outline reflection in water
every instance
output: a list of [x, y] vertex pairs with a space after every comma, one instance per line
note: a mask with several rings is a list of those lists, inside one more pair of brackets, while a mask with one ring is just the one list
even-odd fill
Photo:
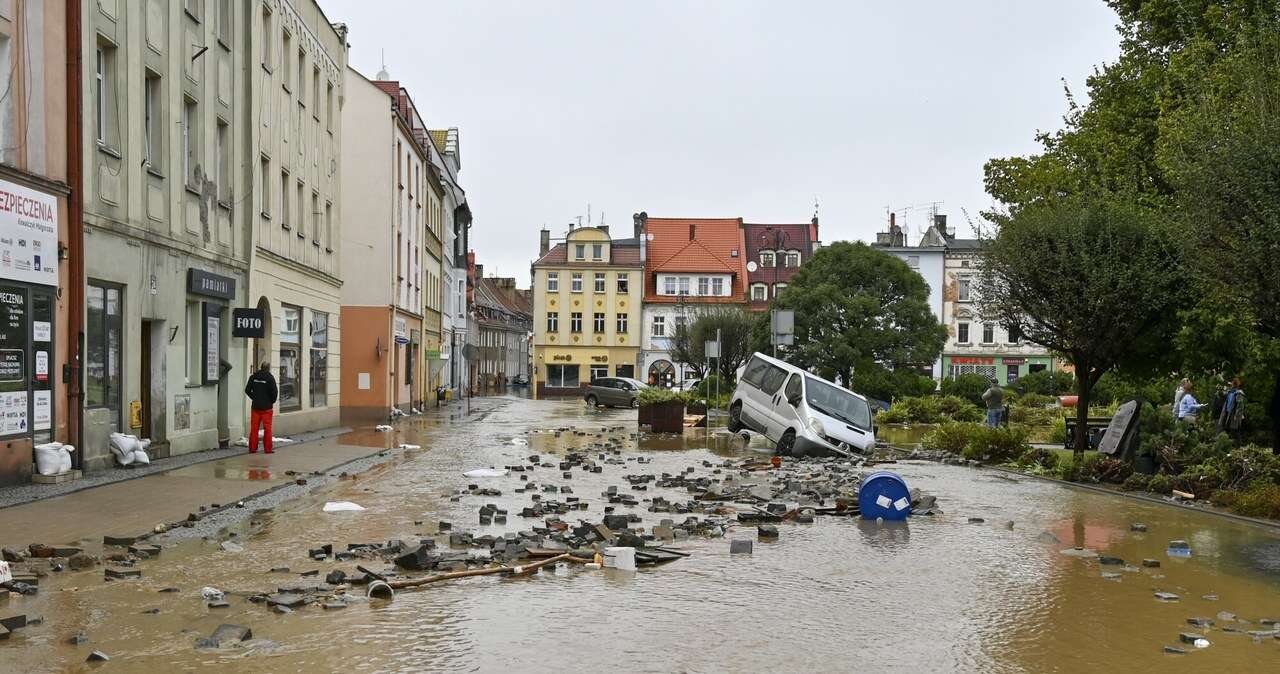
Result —
[[[637, 497], [643, 527], [686, 515], [647, 512], [648, 499], [690, 500], [689, 491], [668, 489], [633, 490], [623, 476], [681, 472], [692, 465], [695, 477], [723, 478], [723, 459], [761, 456], [735, 436], [635, 437], [635, 411], [585, 412], [579, 401], [550, 402], [489, 398], [472, 402], [490, 415], [452, 424], [422, 418], [403, 422], [396, 434], [351, 433], [349, 441], [387, 447], [407, 441], [425, 448], [255, 518], [239, 532], [245, 552], [224, 552], [213, 542], [194, 541], [167, 548], [160, 559], [142, 562], [143, 580], [103, 584], [100, 571], [49, 575], [34, 598], [12, 598], [8, 611], [44, 615], [47, 622], [0, 643], [0, 671], [47, 672], [80, 666], [89, 648], [102, 649], [120, 671], [180, 671], [214, 664], [221, 671], [580, 671], [605, 666], [622, 671], [1157, 671], [1173, 667], [1206, 671], [1261, 671], [1275, 667], [1280, 645], [1210, 630], [1211, 647], [1170, 664], [1160, 646], [1177, 643], [1187, 617], [1229, 611], [1254, 621], [1280, 614], [1274, 573], [1280, 543], [1272, 532], [1230, 521], [1030, 480], [1005, 480], [981, 470], [919, 462], [892, 465], [913, 486], [936, 495], [944, 514], [889, 524], [820, 516], [814, 525], [781, 524], [777, 543], [757, 542], [751, 555], [728, 555], [729, 538], [756, 538], [753, 527], [734, 527], [725, 538], [681, 541], [691, 557], [664, 567], [631, 573], [571, 569], [524, 579], [474, 578], [398, 594], [390, 603], [354, 599], [349, 609], [327, 611], [315, 606], [279, 616], [245, 598], [298, 580], [300, 572], [354, 571], [355, 562], [312, 561], [306, 551], [319, 545], [433, 537], [439, 520], [454, 522], [454, 529], [499, 534], [541, 524], [515, 516], [532, 495], [515, 492], [520, 474], [482, 481], [502, 496], [450, 498], [467, 469], [525, 463], [529, 455], [621, 448], [623, 462], [598, 474], [538, 468], [526, 473], [532, 482], [570, 487], [592, 506], [580, 516], [594, 522], [602, 515], [598, 495], [612, 485]], [[250, 650], [196, 651], [192, 644], [222, 623], [247, 624], [262, 643]], [[475, 528], [478, 507], [491, 502], [512, 512], [509, 525]], [[1058, 550], [1073, 545], [1092, 547], [1127, 564], [1103, 569], [1098, 560], [1067, 557]], [[208, 610], [198, 593], [207, 584], [228, 591], [231, 609]], [[337, 515], [320, 512], [325, 500], [353, 500], [367, 510]], [[1196, 556], [1175, 561], [1162, 554], [1174, 538], [1190, 541]], [[90, 633], [91, 646], [72, 647], [64, 639], [78, 628]], [[1157, 603], [1154, 590], [1175, 592], [1181, 602]], [[1128, 531], [1138, 520], [1148, 525], [1147, 534]], [[1147, 557], [1162, 562], [1158, 569], [1140, 566]], [[157, 594], [168, 585], [181, 588], [178, 594]]]

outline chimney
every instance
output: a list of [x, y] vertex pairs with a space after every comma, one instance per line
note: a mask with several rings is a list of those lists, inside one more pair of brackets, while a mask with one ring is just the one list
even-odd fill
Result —
[[696, 224], [690, 222], [689, 229], [689, 240], [691, 241], [695, 240], [696, 236]]
[[889, 226], [891, 230], [896, 224], [896, 213], [889, 213]]
[[475, 278], [480, 279], [484, 277], [483, 268], [483, 264], [475, 264]]
[[642, 231], [642, 223], [641, 214], [637, 213], [633, 215], [633, 236], [638, 239], [641, 237]]
[[540, 230], [540, 239], [539, 258], [545, 256], [549, 250], [550, 246], [550, 231], [545, 227]]

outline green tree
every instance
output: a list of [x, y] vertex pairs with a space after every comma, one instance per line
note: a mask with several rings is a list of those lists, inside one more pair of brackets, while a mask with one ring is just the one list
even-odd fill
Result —
[[982, 375], [973, 373], [966, 373], [953, 378], [949, 377], [943, 380], [940, 387], [943, 395], [963, 398], [981, 407], [985, 407], [985, 403], [982, 399], [982, 395], [986, 392], [991, 385], [990, 379]]
[[1116, 368], [1134, 371], [1150, 369], [1167, 347], [1167, 337], [1182, 288], [1177, 251], [1148, 211], [1129, 200], [1101, 197], [1074, 197], [1027, 206], [1000, 220], [997, 235], [987, 243], [983, 260], [979, 305], [983, 316], [1016, 327], [1030, 341], [1059, 353], [1075, 367], [1078, 423], [1074, 448], [1079, 456], [1086, 448], [1085, 422], [1094, 385], [1103, 374]]
[[705, 353], [705, 342], [716, 340], [718, 330], [721, 342], [721, 355], [714, 365], [725, 380], [733, 381], [738, 368], [743, 365], [752, 354], [752, 334], [757, 318], [741, 307], [725, 305], [705, 305], [692, 310], [692, 320], [681, 325], [677, 325], [670, 352], [673, 359], [694, 369], [700, 378], [706, 376], [708, 363]]
[[[777, 308], [795, 311], [795, 345], [780, 347], [779, 355], [799, 366], [812, 369], [830, 380], [839, 377], [847, 386], [856, 381], [881, 381], [889, 377], [888, 371], [915, 370], [935, 363], [945, 343], [946, 333], [928, 306], [928, 284], [901, 259], [861, 243], [837, 242], [821, 249], [799, 270], [775, 303]], [[757, 349], [768, 352], [769, 314], [760, 315], [755, 330]]]

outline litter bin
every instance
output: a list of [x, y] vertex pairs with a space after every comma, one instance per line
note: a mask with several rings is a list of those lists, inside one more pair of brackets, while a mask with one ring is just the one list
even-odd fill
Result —
[[863, 519], [905, 520], [910, 513], [911, 503], [910, 492], [904, 480], [897, 474], [887, 471], [879, 471], [864, 478], [860, 486], [859, 495], [860, 514]]

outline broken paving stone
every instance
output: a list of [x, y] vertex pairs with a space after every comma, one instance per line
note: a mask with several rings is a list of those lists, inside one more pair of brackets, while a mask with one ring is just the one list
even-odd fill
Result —
[[1179, 634], [1179, 639], [1181, 643], [1191, 644], [1195, 644], [1197, 640], [1206, 638], [1202, 635], [1194, 633], [1188, 633], [1184, 632]]
[[305, 604], [308, 598], [305, 595], [297, 593], [277, 593], [268, 596], [267, 601], [268, 605], [275, 606], [284, 606], [288, 608], [295, 609]]
[[1163, 652], [1167, 654], [1184, 654], [1187, 652], [1183, 649], [1178, 647], [1165, 645], [1163, 648]]
[[293, 613], [293, 609], [282, 605], [275, 605], [271, 607], [273, 611], [278, 614], [289, 614]]
[[217, 600], [213, 601], [209, 601], [206, 606], [211, 609], [218, 609], [229, 608], [230, 604], [224, 600]]
[[54, 549], [49, 546], [37, 543], [29, 545], [29, 549], [32, 557], [45, 559], [53, 557], [55, 553]]
[[10, 632], [27, 627], [28, 622], [25, 613], [16, 615], [0, 618], [0, 626]]
[[215, 630], [210, 638], [220, 646], [228, 644], [247, 640], [252, 638], [252, 632], [250, 628], [244, 626], [231, 624], [221, 624]]
[[235, 553], [242, 552], [244, 551], [244, 547], [237, 543], [230, 541], [223, 541], [219, 546], [223, 551]]
[[1160, 560], [1150, 559], [1142, 559], [1142, 566], [1148, 568], [1160, 568], [1161, 564]]
[[326, 575], [325, 582], [331, 585], [342, 585], [346, 580], [346, 573], [340, 569], [337, 569]]
[[74, 646], [78, 646], [83, 645], [89, 642], [89, 636], [83, 631], [79, 631], [67, 639], [67, 643]]
[[1121, 558], [1110, 556], [1101, 556], [1098, 558], [1099, 564], [1106, 565], [1124, 565], [1124, 560]]
[[1147, 525], [1143, 523], [1136, 522], [1131, 524], [1130, 529], [1133, 532], [1147, 532]]
[[980, 517], [968, 517], [968, 523], [972, 524], [983, 523], [985, 522], [985, 519]]
[[329, 610], [333, 610], [344, 609], [348, 607], [347, 603], [343, 601], [329, 601], [321, 604], [322, 609]]
[[105, 535], [103, 538], [103, 544], [107, 546], [128, 546], [133, 544], [139, 540], [142, 536], [121, 536]]
[[196, 640], [195, 647], [196, 649], [203, 650], [217, 649], [219, 645], [217, 641], [211, 638], [205, 637], [201, 637]]
[[1154, 596], [1157, 600], [1167, 602], [1177, 601], [1180, 599], [1179, 595], [1172, 593], [1159, 591], [1154, 593]]
[[110, 660], [109, 656], [101, 651], [95, 650], [90, 653], [85, 662], [104, 662]]
[[97, 564], [97, 559], [93, 556], [81, 553], [71, 556], [68, 561], [69, 567], [73, 570], [84, 570], [92, 567]]
[[746, 539], [735, 539], [731, 541], [730, 554], [752, 554], [753, 545], [753, 541]]
[[1227, 611], [1223, 611], [1218, 613], [1216, 617], [1219, 621], [1228, 622], [1237, 620], [1236, 614]]
[[20, 562], [24, 560], [25, 556], [21, 551], [5, 547], [7, 548], [0, 549], [0, 558], [7, 562]]
[[110, 567], [104, 570], [105, 578], [110, 579], [134, 579], [141, 578], [142, 574], [141, 570], [134, 568], [114, 568]]
[[1214, 620], [1203, 617], [1194, 617], [1186, 619], [1186, 623], [1193, 626], [1201, 628], [1208, 628], [1214, 626]]
[[759, 525], [757, 529], [758, 537], [761, 540], [777, 540], [779, 536], [778, 528], [775, 526], [766, 524], [764, 525]]

